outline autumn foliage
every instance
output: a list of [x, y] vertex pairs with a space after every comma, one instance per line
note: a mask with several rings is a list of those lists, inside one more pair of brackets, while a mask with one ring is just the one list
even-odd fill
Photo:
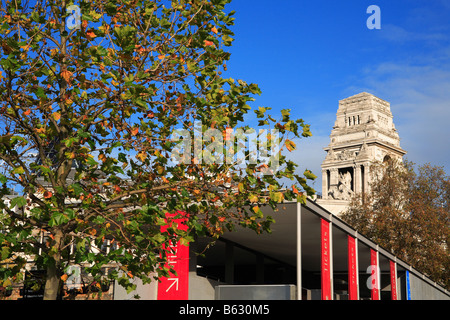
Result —
[[[264, 217], [260, 209], [264, 205], [274, 206], [285, 199], [303, 199], [314, 192], [306, 182], [314, 176], [308, 171], [304, 177], [295, 174], [296, 164], [280, 156], [280, 169], [271, 175], [263, 175], [264, 164], [259, 162], [243, 166], [236, 163], [174, 163], [169, 157], [175, 145], [171, 134], [176, 128], [194, 132], [194, 123], [201, 122], [203, 130], [214, 127], [224, 133], [228, 129], [245, 128], [244, 117], [251, 109], [249, 103], [261, 92], [256, 84], [224, 77], [231, 54], [225, 50], [233, 43], [233, 12], [225, 12], [228, 0], [176, 1], [95, 0], [79, 2], [80, 16], [79, 27], [70, 29], [66, 21], [74, 14], [66, 8], [74, 2], [57, 0], [49, 2], [6, 1], [0, 10], [0, 148], [2, 196], [6, 196], [11, 187], [21, 191], [18, 196], [2, 198], [0, 228], [1, 260], [9, 263], [0, 265], [0, 283], [6, 286], [13, 281], [18, 281], [27, 259], [32, 259], [36, 267], [47, 271], [45, 299], [55, 299], [67, 276], [69, 265], [81, 265], [97, 282], [117, 280], [129, 290], [134, 289], [128, 280], [137, 276], [145, 282], [169, 273], [163, 266], [167, 255], [160, 249], [171, 241], [193, 241], [196, 236], [208, 234], [216, 237], [238, 225], [261, 232], [270, 230], [271, 217]], [[297, 146], [289, 139], [310, 136], [309, 126], [300, 119], [293, 120], [287, 108], [279, 118], [268, 114], [269, 107], [255, 110], [260, 127], [279, 129], [281, 152], [290, 152]], [[167, 223], [166, 213], [187, 212], [187, 231], [175, 228], [161, 233], [161, 226]], [[121, 267], [105, 274], [103, 266], [113, 263]], [[281, 184], [282, 177], [293, 183], [295, 188]], [[107, 252], [103, 248], [106, 240], [113, 245]], [[41, 241], [43, 233], [48, 241]]]
[[376, 164], [370, 169], [374, 173], [370, 193], [365, 195], [357, 195], [353, 200], [348, 210], [341, 217], [360, 232], [408, 263], [418, 270], [446, 288], [450, 288], [450, 256], [449, 252], [450, 230], [450, 178], [441, 167], [426, 164], [416, 168], [411, 162], [399, 163], [389, 162], [382, 164]]

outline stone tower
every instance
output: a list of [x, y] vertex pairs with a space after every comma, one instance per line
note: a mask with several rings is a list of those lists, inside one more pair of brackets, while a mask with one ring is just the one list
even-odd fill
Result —
[[330, 135], [330, 144], [323, 149], [328, 153], [322, 164], [322, 199], [318, 199], [317, 202], [334, 214], [338, 215], [347, 207], [352, 196], [356, 193], [364, 193], [369, 191], [370, 169], [370, 164], [375, 161], [385, 161], [391, 159], [401, 160], [406, 153], [400, 146], [400, 139], [394, 125], [389, 103], [371, 94], [364, 92], [339, 101], [339, 106], [336, 116], [336, 121]]

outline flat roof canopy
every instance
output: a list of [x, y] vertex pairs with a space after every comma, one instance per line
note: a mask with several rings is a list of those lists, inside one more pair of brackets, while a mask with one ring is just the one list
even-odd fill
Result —
[[[297, 253], [297, 203], [295, 202], [281, 204], [278, 211], [274, 211], [268, 207], [261, 208], [264, 214], [272, 216], [275, 220], [271, 227], [272, 233], [257, 234], [253, 230], [242, 228], [235, 232], [227, 232], [221, 238], [228, 240], [265, 255], [296, 267]], [[309, 271], [320, 271], [321, 244], [320, 231], [322, 217], [313, 211], [314, 207], [302, 205], [301, 212], [301, 242], [302, 268]], [[335, 271], [343, 270], [347, 270], [347, 237], [349, 233], [339, 228], [333, 223], [332, 235], [333, 239], [333, 266]], [[360, 261], [370, 261], [370, 251], [368, 246], [366, 250], [360, 250]], [[379, 266], [382, 271], [389, 271], [389, 263], [385, 263]], [[355, 236], [355, 231], [346, 225], [347, 229], [352, 231], [351, 235]], [[332, 219], [334, 223], [338, 218], [334, 215]]]
[[[358, 256], [359, 274], [365, 273], [370, 264], [370, 249], [378, 250], [380, 273], [389, 273], [390, 269], [389, 261], [396, 261], [398, 270], [408, 270], [432, 285], [447, 293], [447, 291], [398, 258], [357, 232], [343, 221], [323, 208], [313, 201], [308, 199], [306, 204], [300, 206], [295, 202], [287, 202], [280, 204], [277, 212], [267, 206], [261, 208], [265, 216], [270, 216], [276, 221], [271, 226], [272, 233], [256, 234], [255, 231], [239, 226], [235, 232], [227, 232], [220, 238], [247, 250], [235, 250], [233, 258], [234, 264], [248, 264], [255, 263], [255, 256], [247, 254], [249, 250], [273, 260], [297, 268], [297, 261], [301, 261], [301, 270], [318, 274], [321, 270], [321, 218], [331, 222], [333, 273], [348, 273], [348, 234], [358, 240]], [[226, 264], [225, 244], [218, 242], [205, 252], [205, 257], [201, 263], [206, 266], [210, 264]], [[301, 250], [297, 248], [298, 238], [297, 227], [300, 213], [300, 236]], [[209, 239], [199, 239], [200, 248], [206, 244]], [[300, 252], [301, 260], [297, 259]]]

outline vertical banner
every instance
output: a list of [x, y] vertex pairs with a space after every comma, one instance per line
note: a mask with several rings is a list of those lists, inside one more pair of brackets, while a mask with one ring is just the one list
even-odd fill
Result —
[[391, 300], [397, 300], [397, 271], [396, 264], [394, 261], [390, 261], [390, 274], [391, 292]]
[[331, 283], [331, 275], [330, 242], [330, 225], [328, 221], [321, 219], [321, 300], [332, 300]]
[[356, 240], [352, 236], [348, 235], [348, 288], [349, 300], [358, 300], [358, 274], [357, 259], [356, 244]]
[[406, 272], [406, 300], [411, 300], [411, 296], [410, 279], [410, 273], [407, 269]]
[[[176, 273], [170, 273], [169, 277], [161, 277], [158, 286], [158, 300], [188, 300], [189, 278], [189, 245], [182, 245], [178, 242], [171, 245], [169, 248], [163, 247], [167, 254], [168, 264], [174, 269]], [[161, 226], [161, 232], [165, 232], [169, 226], [174, 226], [182, 230], [187, 230], [187, 226], [183, 223], [188, 219], [184, 217], [182, 218], [170, 219], [180, 214], [183, 215], [183, 211], [176, 214], [167, 214], [166, 216], [169, 221], [167, 225]]]
[[371, 292], [371, 296], [372, 300], [380, 300], [379, 283], [379, 272], [378, 257], [378, 253], [376, 250], [370, 249], [371, 269], [371, 287], [370, 285]]

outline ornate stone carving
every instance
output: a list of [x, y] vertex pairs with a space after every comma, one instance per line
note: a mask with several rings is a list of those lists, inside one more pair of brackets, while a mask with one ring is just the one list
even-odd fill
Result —
[[337, 159], [341, 161], [347, 160], [351, 159], [350, 160], [354, 158], [354, 152], [348, 150], [344, 150], [337, 155]]
[[336, 200], [350, 200], [354, 193], [351, 188], [352, 182], [352, 178], [350, 172], [345, 172], [347, 173], [340, 173], [338, 177], [338, 183], [339, 184], [330, 186], [329, 193], [328, 191], [328, 196]]

